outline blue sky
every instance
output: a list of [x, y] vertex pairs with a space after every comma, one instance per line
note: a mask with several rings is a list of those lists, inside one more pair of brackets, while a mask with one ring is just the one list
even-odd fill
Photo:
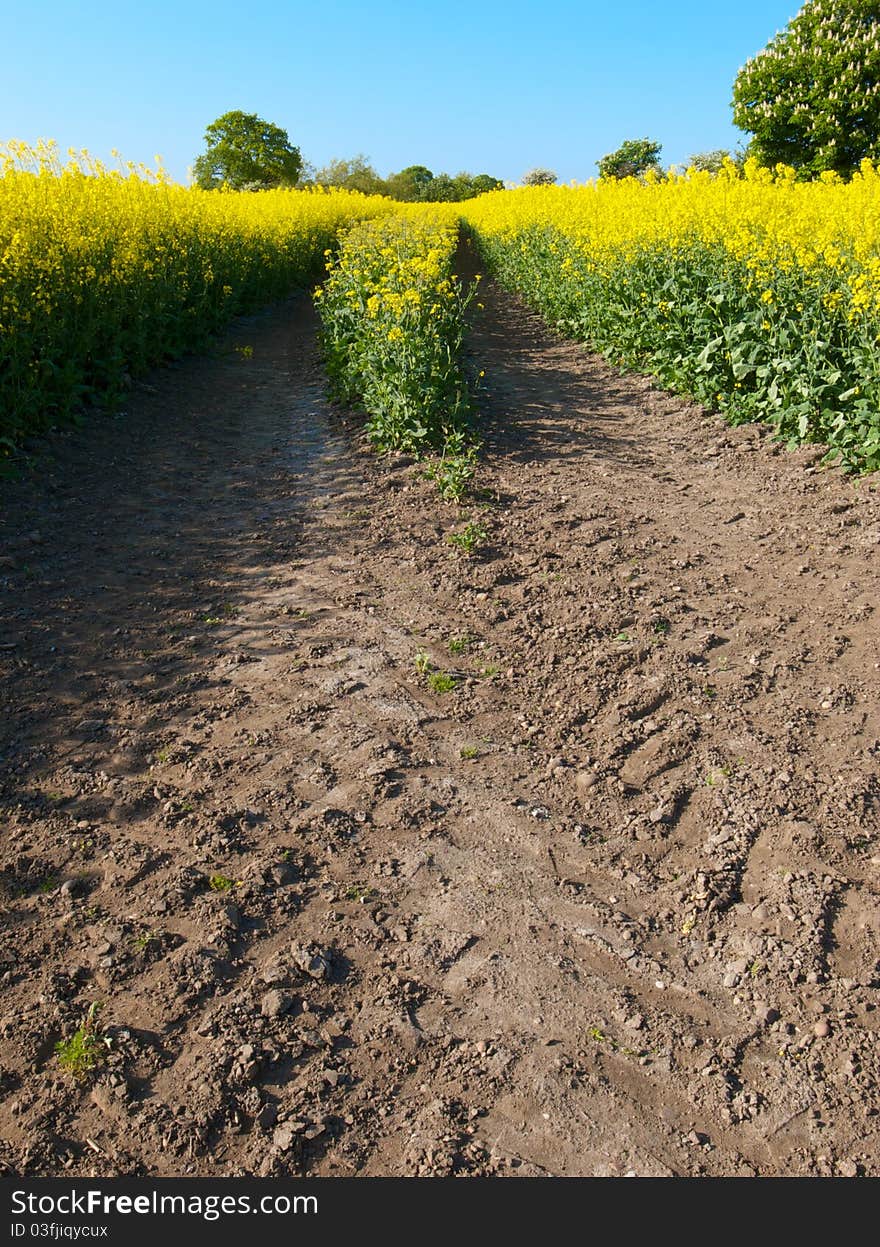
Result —
[[129, 160], [150, 162], [159, 153], [173, 178], [185, 182], [208, 123], [230, 109], [254, 112], [285, 128], [306, 159], [319, 166], [332, 158], [365, 153], [382, 174], [419, 162], [438, 172], [487, 172], [513, 182], [533, 166], [550, 167], [564, 181], [595, 177], [595, 161], [627, 138], [648, 136], [661, 142], [663, 164], [683, 162], [691, 152], [734, 145], [741, 136], [730, 121], [731, 88], [739, 67], [795, 15], [800, 0], [744, 0], [712, 7], [701, 0], [447, 0], [432, 4], [405, 0], [231, 3], [226, 0], [75, 0], [0, 0], [4, 50], [0, 90], [0, 141], [44, 137], [106, 157], [115, 147]]

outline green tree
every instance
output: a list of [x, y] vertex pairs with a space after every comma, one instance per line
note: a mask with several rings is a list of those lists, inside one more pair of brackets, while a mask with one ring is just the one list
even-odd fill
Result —
[[659, 155], [662, 145], [648, 138], [625, 140], [617, 150], [604, 156], [597, 163], [600, 178], [611, 179], [621, 179], [629, 177], [639, 177], [652, 170], [657, 172], [661, 169]]
[[532, 168], [523, 175], [522, 182], [523, 186], [532, 186], [551, 185], [556, 183], [557, 179], [556, 173], [551, 170], [543, 168]]
[[254, 190], [296, 185], [302, 166], [301, 152], [290, 143], [286, 131], [254, 114], [232, 111], [223, 115], [208, 126], [205, 133], [206, 151], [194, 161], [193, 174], [196, 184], [204, 189], [213, 189], [225, 184], [237, 190]]
[[430, 202], [457, 202], [472, 198], [489, 190], [502, 187], [501, 181], [485, 173], [473, 175], [468, 172], [460, 172], [454, 176], [447, 173], [434, 174], [424, 166], [409, 166], [399, 173], [390, 175], [385, 184], [387, 194], [396, 200]]
[[488, 174], [472, 175], [464, 170], [454, 176], [444, 173], [437, 174], [425, 188], [425, 198], [433, 202], [458, 202], [473, 198], [489, 190], [502, 187], [504, 183]]
[[456, 202], [463, 198], [460, 180], [446, 173], [441, 173], [434, 176], [424, 189], [425, 193], [425, 198], [431, 202]]
[[504, 183], [499, 179], [485, 173], [481, 173], [471, 178], [470, 187], [472, 193], [469, 197], [475, 197], [496, 189], [503, 189]]
[[430, 186], [434, 179], [432, 171], [424, 166], [415, 165], [410, 166], [395, 174], [391, 174], [387, 180], [389, 196], [397, 200], [407, 202], [430, 199]]
[[734, 124], [754, 136], [748, 152], [769, 167], [782, 162], [796, 168], [806, 178], [830, 169], [846, 177], [858, 168], [862, 158], [880, 158], [880, 4], [873, 0], [808, 0], [787, 27], [741, 69], [733, 89]]
[[387, 194], [388, 186], [363, 154], [359, 154], [349, 159], [333, 159], [323, 168], [315, 172], [312, 181], [317, 185], [342, 187], [346, 189], [359, 191], [366, 194]]

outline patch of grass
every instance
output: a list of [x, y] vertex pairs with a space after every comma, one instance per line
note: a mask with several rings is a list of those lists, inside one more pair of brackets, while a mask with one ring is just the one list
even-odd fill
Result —
[[425, 680], [430, 690], [439, 695], [453, 690], [458, 685], [458, 679], [450, 673], [435, 668], [426, 652], [420, 651], [416, 654], [414, 663], [417, 674]]
[[470, 647], [473, 643], [473, 638], [466, 634], [456, 637], [450, 638], [447, 644], [447, 649], [451, 655], [459, 655], [467, 652]]
[[477, 464], [478, 446], [474, 441], [467, 441], [463, 433], [458, 432], [450, 435], [438, 460], [425, 468], [425, 476], [436, 483], [442, 498], [447, 501], [461, 502], [474, 476]]
[[442, 671], [435, 671], [428, 674], [427, 679], [428, 686], [435, 694], [443, 694], [454, 690], [457, 686], [458, 681], [449, 673]]
[[733, 766], [728, 764], [720, 767], [709, 772], [705, 781], [707, 786], [712, 787], [719, 785], [723, 779], [729, 778], [733, 773]]
[[378, 894], [371, 886], [364, 884], [351, 884], [345, 891], [343, 895], [348, 900], [363, 903], [370, 899], [378, 896]]
[[632, 1058], [642, 1055], [638, 1050], [624, 1046], [611, 1036], [607, 1035], [599, 1026], [591, 1026], [588, 1031], [590, 1038], [597, 1043], [607, 1043], [613, 1052]]
[[491, 665], [491, 664], [482, 668], [479, 672], [480, 677], [486, 679], [492, 679], [499, 674], [499, 669], [497, 665]]
[[481, 523], [474, 521], [469, 521], [462, 530], [449, 532], [446, 537], [446, 542], [454, 547], [461, 553], [468, 557], [473, 556], [482, 543], [486, 541], [488, 534], [486, 527]]
[[210, 876], [208, 883], [211, 890], [221, 894], [229, 893], [235, 886], [235, 881], [221, 874], [215, 874]]
[[460, 749], [460, 758], [463, 760], [472, 760], [478, 757], [478, 749], [474, 746], [465, 746]]
[[69, 1038], [59, 1041], [55, 1046], [56, 1055], [61, 1067], [79, 1081], [100, 1064], [104, 1054], [105, 1041], [98, 1031], [96, 1019], [101, 1005], [94, 1001], [90, 1007], [82, 1023]]

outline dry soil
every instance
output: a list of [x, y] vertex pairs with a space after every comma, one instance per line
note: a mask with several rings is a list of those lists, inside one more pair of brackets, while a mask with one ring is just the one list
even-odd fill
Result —
[[[786, 453], [759, 426], [736, 429], [547, 333], [533, 315], [489, 283], [469, 348], [474, 369], [486, 369], [480, 400], [486, 443], [474, 494], [463, 509], [444, 502], [416, 462], [375, 456], [324, 396], [310, 303], [302, 297], [237, 324], [212, 355], [165, 368], [131, 390], [125, 412], [49, 442], [32, 473], [2, 486], [0, 525], [0, 914], [0, 1166], [17, 1175], [748, 1175], [880, 1173], [878, 651], [879, 486], [819, 468], [817, 450]], [[76, 1079], [55, 1053], [95, 1002], [94, 1067]], [[486, 531], [471, 557], [446, 540], [470, 521]], [[456, 679], [452, 691], [433, 691], [425, 664]]]

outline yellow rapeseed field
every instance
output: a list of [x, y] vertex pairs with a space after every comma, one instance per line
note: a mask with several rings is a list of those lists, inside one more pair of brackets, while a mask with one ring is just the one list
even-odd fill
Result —
[[[370, 432], [378, 445], [442, 444], [464, 421], [469, 403], [457, 360], [467, 299], [451, 272], [458, 220], [474, 233], [488, 265], [562, 331], [738, 420], [765, 419], [788, 441], [825, 443], [849, 468], [880, 468], [880, 172], [867, 162], [849, 183], [827, 173], [815, 182], [797, 182], [792, 169], [727, 166], [719, 175], [698, 173], [499, 191], [456, 205], [403, 205], [346, 191], [207, 192], [172, 184], [159, 169], [103, 167], [82, 152], [63, 159], [51, 143], [34, 149], [16, 143], [0, 150], [0, 453], [28, 435], [77, 418], [88, 400], [112, 401], [133, 376], [154, 362], [196, 348], [232, 316], [316, 281], [343, 236], [342, 259], [328, 275], [323, 302], [325, 348], [336, 387], [371, 411]], [[357, 224], [394, 214], [386, 225]]]
[[10, 449], [24, 436], [76, 418], [85, 400], [112, 399], [129, 378], [151, 364], [198, 346], [231, 316], [306, 285], [320, 275], [325, 249], [334, 246], [341, 225], [388, 212], [392, 206], [388, 200], [342, 191], [207, 192], [172, 184], [161, 172], [127, 166], [110, 170], [82, 153], [63, 159], [51, 143], [35, 149], [14, 143], [0, 150], [0, 448]]
[[880, 468], [880, 174], [868, 161], [848, 184], [829, 173], [814, 182], [797, 182], [791, 169], [765, 170], [750, 162], [741, 174], [731, 163], [719, 176], [691, 171], [679, 176], [600, 181], [582, 186], [529, 187], [490, 193], [461, 207], [491, 267], [563, 331], [590, 343], [621, 364], [653, 372], [664, 383], [726, 413], [731, 420], [767, 419], [789, 440], [825, 442], [852, 468]]
[[468, 415], [468, 389], [458, 359], [465, 327], [465, 311], [471, 296], [452, 271], [458, 238], [457, 214], [440, 205], [402, 206], [394, 215], [356, 225], [345, 234], [337, 259], [329, 255], [327, 281], [315, 294], [323, 324], [323, 342], [328, 370], [338, 398], [359, 404], [369, 415], [367, 430], [377, 449], [440, 450], [462, 442]]

